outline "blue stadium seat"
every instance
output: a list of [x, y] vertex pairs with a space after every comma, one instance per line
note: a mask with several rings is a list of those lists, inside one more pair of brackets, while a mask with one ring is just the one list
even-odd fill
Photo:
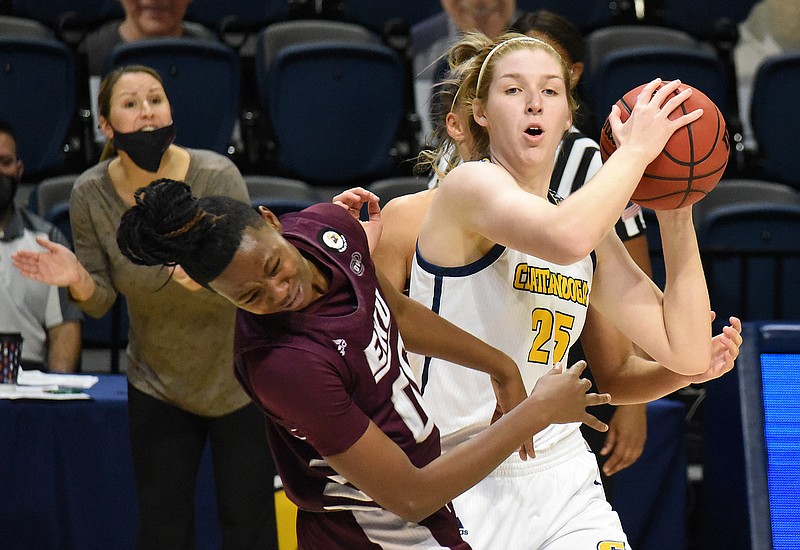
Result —
[[323, 200], [314, 188], [304, 181], [276, 176], [258, 175], [245, 175], [244, 178], [253, 208], [264, 206], [278, 216], [291, 212], [299, 211]]
[[3, 36], [0, 40], [0, 116], [11, 124], [17, 132], [19, 155], [25, 162], [27, 178], [34, 179], [45, 174], [62, 170], [65, 162], [65, 142], [68, 130], [77, 112], [75, 63], [73, 55], [67, 46], [53, 39], [40, 39]]
[[59, 34], [64, 30], [82, 27], [87, 30], [112, 19], [123, 19], [124, 11], [119, 0], [11, 0], [10, 14], [19, 17], [34, 19], [48, 26]]
[[342, 0], [341, 15], [343, 19], [366, 27], [380, 34], [387, 30], [387, 25], [397, 23], [404, 29], [443, 10], [439, 0]]
[[249, 38], [256, 35], [258, 31], [272, 23], [287, 19], [291, 12], [291, 3], [287, 0], [262, 0], [258, 1], [246, 0], [193, 0], [187, 8], [186, 19], [200, 24], [216, 32], [222, 41], [238, 50], [242, 48]]
[[0, 15], [0, 36], [17, 36], [27, 38], [33, 38], [42, 39], [55, 38], [55, 35], [51, 29], [42, 23], [33, 19], [26, 18], [7, 15]]
[[794, 295], [800, 275], [800, 205], [783, 202], [765, 203], [743, 202], [723, 205], [706, 212], [697, 230], [698, 241], [704, 261], [712, 307], [717, 313], [717, 324], [725, 323], [731, 314], [749, 321], [757, 320], [800, 319], [800, 303]]
[[660, 7], [652, 17], [664, 25], [683, 30], [701, 39], [713, 41], [722, 29], [722, 25], [734, 26], [746, 18], [750, 10], [757, 0], [728, 0], [716, 2], [699, 2], [695, 0], [659, 0]]
[[694, 51], [683, 48], [657, 47], [638, 47], [611, 52], [601, 60], [599, 66], [593, 69], [591, 78], [586, 87], [586, 98], [593, 107], [596, 129], [600, 129], [613, 104], [629, 91], [658, 77], [667, 80], [679, 79], [684, 83], [700, 90], [716, 104], [724, 116], [728, 111], [728, 96], [727, 75], [725, 66], [715, 54], [701, 50]]
[[255, 175], [247, 174], [244, 178], [251, 201], [285, 200], [307, 202], [309, 203], [320, 202], [321, 198], [313, 187], [304, 181], [276, 176], [260, 175]]
[[303, 180], [315, 185], [331, 186], [343, 183], [348, 186], [389, 175], [397, 164], [396, 139], [404, 114], [405, 71], [396, 51], [379, 44], [316, 43], [291, 45], [278, 51], [268, 69], [259, 80], [261, 108], [269, 114], [269, 120], [275, 141], [276, 166], [278, 174]]
[[397, 197], [414, 193], [428, 189], [428, 179], [414, 176], [408, 176], [406, 177], [399, 177], [387, 178], [375, 181], [369, 184], [368, 189], [377, 195], [380, 199], [381, 208], [383, 207], [391, 200]]
[[767, 180], [735, 178], [724, 177], [706, 197], [693, 205], [693, 222], [697, 229], [710, 213], [722, 207], [734, 205], [749, 204], [753, 205], [760, 204], [779, 204], [800, 205], [800, 190], [787, 185]]
[[52, 206], [45, 212], [44, 212], [39, 215], [51, 223], [56, 226], [71, 244], [73, 241], [69, 213], [69, 200], [64, 200], [58, 202]]
[[517, 8], [522, 11], [532, 11], [543, 9], [562, 15], [578, 27], [581, 31], [585, 33], [595, 29], [612, 25], [620, 14], [616, 12], [625, 3], [619, 2], [613, 3], [605, 1], [591, 0], [517, 0]]
[[292, 199], [273, 197], [260, 197], [251, 200], [251, 204], [255, 208], [263, 206], [270, 210], [272, 213], [279, 217], [285, 214], [293, 212], [298, 212], [315, 204], [318, 204], [319, 201], [315, 201], [298, 199]]
[[[772, 205], [778, 204], [800, 206], [800, 191], [780, 183], [764, 180], [723, 177], [714, 189], [706, 197], [692, 205], [693, 222], [697, 231], [705, 222], [706, 218], [712, 215], [718, 216], [719, 208], [748, 206], [754, 208], [758, 205], [764, 205], [768, 208]], [[643, 209], [648, 230], [647, 234], [654, 281], [663, 289], [665, 281], [665, 272], [661, 239], [658, 221], [654, 211], [647, 208]], [[708, 262], [715, 262], [716, 258], [709, 258]]]
[[197, 22], [211, 29], [224, 31], [228, 27], [232, 29], [239, 29], [244, 28], [250, 30], [262, 27], [271, 22], [282, 20], [288, 17], [290, 13], [290, 2], [286, 0], [261, 0], [257, 2], [250, 0], [192, 0], [186, 11], [186, 19]]
[[28, 209], [38, 215], [44, 217], [52, 208], [61, 203], [67, 203], [70, 198], [72, 188], [79, 174], [64, 174], [43, 179], [33, 187], [28, 197]]
[[226, 155], [239, 116], [240, 92], [240, 71], [238, 55], [229, 47], [212, 41], [164, 38], [120, 44], [110, 54], [107, 61], [107, 72], [116, 67], [132, 64], [142, 64], [157, 69], [164, 82], [164, 86], [171, 103], [177, 132], [176, 143], [186, 147], [212, 150]]
[[277, 53], [287, 46], [320, 42], [329, 43], [333, 42], [379, 44], [381, 39], [377, 34], [360, 25], [338, 21], [306, 19], [277, 22], [262, 29], [258, 35], [256, 55], [258, 86], [262, 91], [266, 89], [266, 78], [273, 60]]
[[642, 24], [621, 24], [597, 29], [585, 35], [586, 54], [584, 78], [590, 79], [593, 70], [600, 66], [602, 60], [611, 53], [616, 51], [642, 47], [664, 47], [696, 51], [702, 48], [701, 42], [684, 31], [662, 26]]
[[800, 86], [800, 51], [771, 57], [764, 60], [758, 69], [753, 84], [750, 115], [754, 135], [758, 144], [763, 178], [776, 180], [800, 189], [800, 174], [797, 163], [798, 155], [798, 143], [786, 130], [800, 128], [800, 105], [796, 94]]

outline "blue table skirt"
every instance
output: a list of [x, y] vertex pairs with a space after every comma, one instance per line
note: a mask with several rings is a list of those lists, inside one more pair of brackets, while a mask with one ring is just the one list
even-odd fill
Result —
[[[90, 401], [70, 401], [0, 400], [0, 545], [0, 549], [19, 550], [133, 550], [138, 520], [129, 439], [127, 407], [127, 385], [124, 375], [101, 375], [98, 383], [87, 392], [94, 398]], [[205, 453], [201, 468], [197, 496], [197, 533], [198, 549], [219, 549], [220, 540], [209, 453]]]

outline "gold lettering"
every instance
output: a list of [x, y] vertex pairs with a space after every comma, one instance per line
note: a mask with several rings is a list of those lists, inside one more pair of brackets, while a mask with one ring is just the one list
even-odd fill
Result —
[[567, 276], [561, 273], [554, 273], [549, 270], [525, 264], [518, 264], [515, 269], [513, 289], [534, 293], [555, 296], [565, 300], [572, 301], [585, 306], [588, 300], [589, 290], [589, 285], [588, 281]]

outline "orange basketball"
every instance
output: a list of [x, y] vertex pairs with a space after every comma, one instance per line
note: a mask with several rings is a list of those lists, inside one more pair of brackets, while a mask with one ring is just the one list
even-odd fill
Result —
[[[730, 147], [725, 121], [718, 107], [701, 91], [695, 88], [692, 95], [669, 116], [674, 119], [698, 108], [703, 108], [703, 115], [697, 120], [679, 129], [670, 137], [661, 153], [648, 165], [640, 182], [630, 199], [641, 206], [656, 210], [667, 210], [688, 206], [704, 198], [716, 185], [722, 176], [728, 162]], [[625, 94], [616, 104], [620, 108], [622, 123], [627, 120], [644, 85], [642, 85]], [[616, 149], [610, 125], [606, 118], [600, 137], [601, 156], [604, 162]], [[675, 95], [688, 86], [681, 84]]]

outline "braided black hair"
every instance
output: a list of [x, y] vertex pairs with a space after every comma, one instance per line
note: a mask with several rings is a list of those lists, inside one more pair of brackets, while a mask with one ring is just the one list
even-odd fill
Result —
[[231, 261], [240, 243], [245, 227], [259, 227], [264, 221], [250, 205], [225, 196], [193, 197], [189, 186], [183, 182], [162, 178], [135, 192], [136, 204], [123, 215], [117, 235], [117, 243], [122, 253], [135, 264], [151, 266], [156, 265], [172, 266], [180, 265], [193, 280], [204, 286], [221, 274]]

